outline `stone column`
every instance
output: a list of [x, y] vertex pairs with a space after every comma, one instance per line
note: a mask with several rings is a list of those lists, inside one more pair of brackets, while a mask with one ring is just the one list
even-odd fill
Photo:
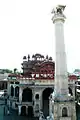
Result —
[[21, 115], [21, 106], [18, 106], [18, 115]]
[[75, 90], [75, 85], [74, 83], [72, 90], [73, 96], [75, 99], [75, 93], [76, 95]]
[[11, 91], [10, 82], [8, 81], [8, 82], [7, 88], [8, 92], [9, 97], [11, 95]]
[[22, 89], [23, 88], [19, 87], [19, 102], [22, 102]]
[[[64, 36], [64, 30], [65, 14], [64, 16], [63, 12], [65, 8], [65, 6], [63, 5], [59, 5], [57, 6], [53, 9], [53, 11], [54, 15], [52, 19], [53, 22], [55, 27], [55, 54], [56, 59], [55, 62], [55, 89], [53, 97], [52, 97], [54, 101], [53, 102], [54, 107], [53, 110], [54, 114], [53, 112], [54, 120], [76, 120], [75, 102], [75, 101], [71, 99], [72, 98], [68, 96], [69, 91], [68, 90], [68, 79], [67, 68], [66, 55], [65, 51]], [[66, 115], [68, 116], [64, 117], [62, 114], [62, 109], [63, 111], [65, 107], [66, 109], [66, 113], [71, 113]]]
[[63, 98], [63, 99], [67, 99], [66, 98], [65, 96], [69, 94], [68, 93], [68, 81], [67, 70], [66, 55], [65, 50], [64, 35], [64, 27], [65, 17], [63, 13], [64, 6], [60, 7], [57, 7], [55, 13], [54, 11], [54, 15], [52, 19], [53, 22], [55, 27], [55, 40], [56, 38], [55, 43], [55, 58], [56, 56], [55, 63], [55, 91], [57, 96], [64, 96]]
[[50, 96], [49, 98], [49, 115], [51, 116], [53, 112], [53, 108], [54, 102], [52, 98]]
[[28, 115], [28, 106], [26, 104], [26, 115]]
[[14, 98], [15, 96], [15, 86], [14, 88]]
[[40, 91], [40, 109], [41, 111], [43, 107], [43, 103], [42, 105], [43, 102], [42, 99], [43, 101], [42, 95], [43, 91]]

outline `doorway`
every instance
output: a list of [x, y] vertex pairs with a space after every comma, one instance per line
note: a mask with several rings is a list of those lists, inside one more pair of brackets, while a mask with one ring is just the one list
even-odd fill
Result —
[[47, 88], [43, 91], [42, 95], [42, 99], [43, 107], [43, 113], [45, 117], [49, 115], [49, 97], [52, 92], [53, 92], [53, 89], [51, 88]]

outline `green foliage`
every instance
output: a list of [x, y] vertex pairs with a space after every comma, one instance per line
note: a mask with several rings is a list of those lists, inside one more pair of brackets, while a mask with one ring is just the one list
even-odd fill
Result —
[[8, 69], [0, 69], [0, 73], [2, 74], [7, 73], [12, 73], [12, 70]]
[[7, 69], [0, 69], [0, 74], [9, 73], [11, 73], [20, 74], [21, 72], [17, 70], [19, 69], [15, 68], [13, 70]]

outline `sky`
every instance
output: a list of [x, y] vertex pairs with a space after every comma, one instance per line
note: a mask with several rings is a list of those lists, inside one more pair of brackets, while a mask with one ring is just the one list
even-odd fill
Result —
[[73, 0], [75, 1], [69, 0], [0, 0], [0, 69], [4, 68], [15, 69], [13, 68], [18, 68], [18, 70], [21, 70], [21, 64], [23, 60], [23, 56], [27, 56], [29, 53], [32, 57], [33, 54], [39, 53], [45, 56], [48, 54], [49, 56], [53, 56], [52, 57], [55, 62], [55, 48], [54, 44], [55, 42], [54, 29], [54, 25], [51, 20], [53, 15], [51, 13], [52, 9], [57, 5], [59, 4], [66, 5], [66, 9], [65, 9], [64, 13], [66, 16], [66, 20], [64, 24], [64, 29], [65, 43], [67, 58], [67, 67], [69, 72], [73, 72], [76, 68], [80, 69], [80, 53], [79, 55], [80, 49], [80, 15], [79, 13], [80, 9], [80, 5], [78, 0]]

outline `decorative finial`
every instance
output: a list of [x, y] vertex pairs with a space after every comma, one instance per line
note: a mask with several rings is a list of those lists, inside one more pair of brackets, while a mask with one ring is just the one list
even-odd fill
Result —
[[64, 8], [65, 10], [66, 4], [65, 6], [63, 5], [58, 5], [55, 9], [54, 7], [51, 13], [54, 14], [52, 13], [57, 14], [63, 14]]

